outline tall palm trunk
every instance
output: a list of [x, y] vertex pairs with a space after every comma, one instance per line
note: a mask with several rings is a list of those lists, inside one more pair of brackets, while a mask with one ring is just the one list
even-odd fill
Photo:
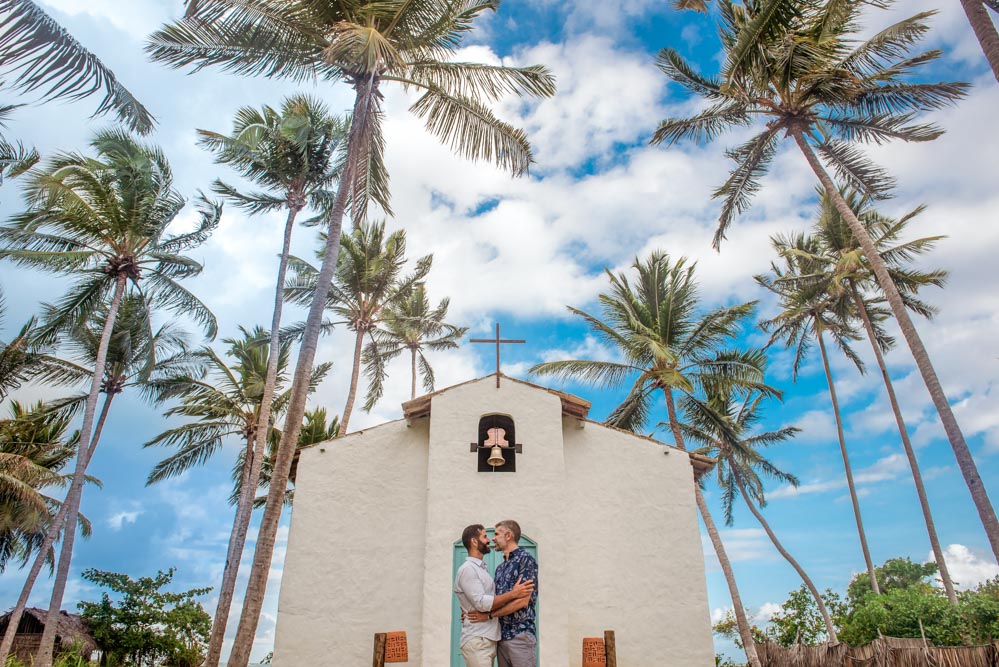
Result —
[[[750, 667], [761, 667], [750, 625], [738, 589], [734, 573], [720, 537], [700, 488], [699, 481], [694, 479], [694, 488], [697, 505], [725, 577], [730, 593], [738, 629]], [[686, 449], [684, 440], [677, 416], [671, 387], [663, 387], [668, 417], [676, 446], [682, 450]]]
[[411, 348], [411, 399], [416, 399], [417, 374], [417, 348]]
[[727, 582], [734, 609], [738, 628], [750, 667], [761, 667], [761, 663], [756, 650], [756, 646], [741, 599], [731, 565], [698, 483], [694, 481], [694, 486], [697, 505]]
[[999, 33], [982, 0], [960, 0], [969, 21], [997, 81], [999, 81]]
[[[65, 587], [68, 578], [78, 522], [79, 512], [67, 513], [63, 541], [60, 547], [60, 555], [57, 566], [56, 575], [56, 588], [53, 592], [53, 600], [58, 595], [60, 609]], [[34, 664], [38, 666], [51, 664], [56, 636], [57, 624], [53, 623], [46, 623], [37, 652]], [[89, 459], [100, 440], [101, 434], [110, 409], [114, 394], [109, 392], [105, 398], [94, 432], [88, 454]], [[59, 614], [58, 608], [54, 612], [50, 605], [48, 618], [53, 618], [52, 613]], [[48, 630], [51, 624], [52, 630]]]
[[733, 467], [733, 474], [737, 485], [743, 498], [751, 512], [763, 528], [780, 554], [788, 561], [799, 575], [811, 593], [823, 618], [826, 627], [829, 643], [838, 643], [838, 637], [829, 612], [816, 587], [810, 578], [801, 566], [783, 546], [766, 520], [747, 493], [741, 476]]
[[999, 521], [983, 484], [976, 465], [944, 392], [928, 354], [883, 260], [880, 256], [864, 226], [843, 198], [838, 189], [799, 130], [795, 129], [790, 132], [836, 208], [846, 221], [861, 246], [904, 336], [939, 415], [958, 464], [972, 497], [995, 557], [999, 562]]
[[355, 83], [356, 95], [347, 151], [347, 162], [342, 173], [335, 202], [329, 217], [327, 242], [314, 296], [307, 319], [296, 367], [285, 425], [275, 459], [269, 491], [259, 532], [239, 626], [227, 667], [247, 667], [258, 623], [273, 555], [275, 539], [285, 498], [287, 483], [305, 411], [313, 363], [317, 347], [327, 297], [336, 268], [343, 219], [362, 140], [369, 120], [369, 111], [376, 92], [376, 83], [371, 79]]
[[[92, 434], [110, 339], [124, 293], [127, 279], [126, 275], [119, 275], [116, 281], [115, 292], [104, 325], [97, 352], [91, 389], [86, 402], [76, 465], [73, 478], [64, 503], [68, 505], [66, 517], [66, 528], [48, 613], [50, 619], [58, 618], [61, 607], [71, 561], [76, 521], [80, 506], [87, 469], [95, 449], [91, 444], [96, 442]], [[51, 667], [57, 623], [47, 623], [35, 662], [36, 667]], [[46, 536], [38, 557], [42, 559], [54, 540], [57, 529], [53, 525]], [[12, 616], [11, 625], [16, 629]]]
[[663, 389], [665, 396], [665, 400], [670, 427], [675, 441], [675, 445], [681, 449], [686, 450], [685, 443], [677, 416], [676, 410], [671, 388], [665, 387]]
[[839, 445], [843, 459], [846, 477], [863, 554], [872, 589], [877, 594], [881, 594], [870, 554], [861, 516], [860, 508], [848, 453], [846, 448], [841, 416], [824, 340], [822, 329], [818, 325], [816, 333], [830, 396], [836, 426]]
[[355, 401], [359, 380], [363, 342], [365, 331], [363, 326], [358, 325], [356, 331], [353, 355], [352, 371], [351, 376], [348, 394], [343, 412], [341, 423], [340, 434], [345, 435], [348, 431], [348, 425]]
[[280, 355], [280, 341], [279, 337], [283, 306], [283, 293], [294, 223], [301, 206], [289, 204], [289, 210], [285, 227], [276, 285], [270, 335], [268, 363], [258, 419], [253, 440], [247, 442], [242, 484], [228, 546], [226, 562], [204, 667], [218, 667], [241, 559], [252, 514], [254, 499], [260, 476], [262, 463], [266, 454], [267, 439], [270, 429], [270, 419]]
[[884, 360], [883, 354], [878, 344], [866, 305], [857, 288], [855, 281], [851, 278], [850, 285], [855, 305], [860, 314], [873, 349], [879, 369], [881, 373], [906, 455], [908, 460], [920, 505], [924, 518], [931, 546], [948, 599], [953, 604], [957, 604], [958, 600], [943, 554], [937, 534], [919, 467]]

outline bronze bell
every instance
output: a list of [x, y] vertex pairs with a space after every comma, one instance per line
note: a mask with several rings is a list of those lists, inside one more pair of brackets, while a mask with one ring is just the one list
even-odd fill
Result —
[[487, 462], [491, 467], [498, 467], [505, 464], [505, 459], [502, 453], [502, 448], [498, 445], [491, 447], [491, 452]]

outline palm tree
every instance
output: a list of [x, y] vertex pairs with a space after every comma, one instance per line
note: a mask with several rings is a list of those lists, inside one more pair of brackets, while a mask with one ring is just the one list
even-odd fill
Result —
[[[41, 402], [28, 408], [13, 400], [10, 405], [11, 418], [0, 421], [0, 573], [12, 559], [20, 560], [22, 568], [42, 544], [50, 524], [59, 512], [63, 504], [43, 492], [48, 487], [65, 488], [70, 478], [61, 472], [74, 456], [79, 439], [79, 431], [67, 433], [72, 418], [68, 413], [55, 411]], [[91, 525], [81, 517], [81, 524], [85, 535], [89, 535]], [[54, 562], [51, 547], [47, 558]]]
[[336, 270], [343, 218], [350, 198], [354, 220], [362, 219], [373, 188], [367, 166], [380, 162], [383, 148], [381, 86], [390, 82], [421, 93], [410, 109], [425, 121], [427, 129], [467, 158], [489, 160], [516, 174], [525, 174], [532, 159], [525, 133], [496, 118], [487, 104], [509, 94], [549, 97], [554, 93], [554, 78], [541, 66], [517, 68], [450, 61], [452, 56], [481, 13], [498, 8], [498, 0], [398, 0], [349, 2], [322, 0], [205, 0], [189, 4], [186, 17], [155, 32], [146, 47], [153, 59], [178, 68], [216, 65], [238, 74], [342, 81], [353, 87], [355, 96], [346, 158], [337, 193], [327, 216], [328, 233], [317, 289], [309, 311], [293, 381], [293, 394], [279, 451], [238, 632], [229, 666], [246, 667], [260, 613], [284, 496], [284, 489], [306, 404], [306, 388], [318, 341], [328, 289]]
[[[385, 222], [364, 221], [357, 224], [350, 234], [342, 238], [337, 271], [327, 296], [327, 308], [337, 317], [335, 321], [323, 323], [327, 329], [342, 323], [355, 335], [352, 370], [346, 403], [340, 421], [340, 432], [346, 435], [355, 400], [360, 374], [363, 348], [366, 337], [375, 345], [374, 331], [381, 321], [386, 307], [409, 292], [416, 283], [424, 279], [431, 268], [432, 254], [419, 259], [412, 274], [401, 278], [406, 262], [406, 234], [404, 230], [397, 230], [385, 238]], [[317, 291], [320, 272], [303, 260], [292, 258], [292, 266], [295, 276], [286, 286], [285, 295], [291, 302], [309, 304]], [[364, 409], [370, 410], [377, 398], [370, 393]], [[298, 334], [303, 328], [299, 325], [289, 330]]]
[[683, 440], [674, 400], [675, 392], [694, 393], [706, 377], [728, 376], [742, 388], [773, 392], [762, 381], [766, 358], [761, 353], [730, 350], [725, 348], [738, 334], [742, 325], [754, 312], [756, 301], [716, 309], [698, 316], [699, 296], [694, 275], [696, 265], [683, 256], [674, 262], [664, 251], [654, 250], [643, 262], [636, 258], [631, 266], [639, 276], [634, 287], [625, 273], [606, 272], [611, 285], [611, 293], [598, 295], [603, 319], [570, 306], [569, 311], [583, 318], [602, 339], [622, 354], [624, 361], [563, 360], [543, 363], [530, 368], [531, 373], [554, 376], [564, 381], [574, 379], [604, 387], [615, 387], [634, 376], [628, 395], [608, 416], [606, 423], [619, 428], [636, 431], [647, 422], [656, 390], [662, 390], [672, 434], [679, 447]]
[[[942, 583], [950, 601], [956, 605], [957, 598], [940, 545], [919, 467], [882, 353], [893, 347], [893, 341], [882, 333], [872, 317], [880, 308], [872, 305], [861, 291], [871, 289], [877, 291], [877, 283], [851, 230], [828, 197], [820, 193], [820, 209], [814, 232], [822, 254], [808, 259], [824, 264], [827, 275], [818, 278], [828, 280], [828, 289], [835, 294], [845, 293], [852, 301], [855, 313], [862, 321], [877, 362], [910, 467], [930, 541]], [[868, 205], [854, 191], [843, 191], [843, 197], [864, 224], [909, 309], [928, 318], [933, 316], [935, 309], [914, 296], [919, 288], [929, 285], [942, 286], [947, 272], [939, 270], [926, 272], [909, 268], [904, 264], [929, 251], [940, 237], [927, 237], [899, 243], [907, 223], [924, 209], [920, 206], [897, 220], [882, 215]]]
[[825, 343], [825, 335], [829, 335], [840, 349], [859, 369], [863, 370], [863, 364], [850, 345], [858, 336], [849, 322], [851, 302], [844, 297], [831, 297], [825, 280], [808, 283], [804, 278], [820, 272], [823, 264], [809, 258], [818, 252], [818, 243], [815, 238], [798, 233], [788, 237], [779, 235], [771, 238], [772, 245], [784, 261], [783, 267], [775, 262], [771, 262], [771, 274], [754, 276], [757, 282], [778, 297], [781, 312], [773, 318], [760, 322], [761, 329], [771, 334], [768, 346], [782, 340], [787, 348], [794, 348], [793, 379], [797, 379], [798, 373], [807, 355], [812, 339], [818, 343], [837, 431], [837, 435], [862, 550], [873, 591], [880, 594], [864, 528], [850, 461], [843, 432], [842, 418]]
[[[172, 172], [160, 149], [139, 143], [126, 132], [112, 129], [98, 132], [91, 143], [97, 157], [69, 153], [54, 156], [45, 167], [26, 176], [25, 192], [28, 210], [13, 216], [11, 223], [0, 228], [0, 257], [24, 266], [76, 277], [75, 283], [50, 312], [39, 335], [50, 335], [85, 320], [102, 306], [107, 307], [84, 411], [76, 470], [65, 501], [69, 517], [78, 512], [86, 470], [94, 449], [94, 420], [104, 375], [110, 338], [124, 298], [131, 294], [143, 299], [147, 307], [185, 313], [197, 321], [213, 336], [217, 327], [212, 313], [177, 281], [200, 273], [202, 265], [182, 254], [204, 242], [218, 223], [222, 208], [203, 199], [198, 206], [202, 218], [196, 230], [177, 236], [166, 236], [166, 229], [185, 206], [185, 200], [172, 187]], [[6, 659], [33, 580], [29, 575], [0, 648], [0, 662]], [[55, 626], [43, 636], [40, 653], [41, 667], [50, 667]], [[49, 549], [61, 527], [54, 521], [32, 569], [36, 577], [44, 553]], [[58, 615], [66, 580], [56, 577], [49, 614]], [[60, 570], [66, 572], [72, 553], [64, 547], [60, 555]]]
[[[181, 417], [191, 420], [164, 431], [143, 445], [173, 447], [177, 450], [154, 466], [147, 479], [147, 484], [153, 484], [182, 474], [193, 468], [204, 464], [221, 449], [227, 438], [235, 436], [241, 439], [252, 455], [269, 359], [269, 332], [259, 327], [250, 331], [240, 326], [241, 338], [224, 338], [230, 363], [210, 347], [206, 346], [189, 354], [186, 365], [151, 382], [148, 388], [156, 404], [179, 401], [163, 413], [166, 418]], [[280, 347], [276, 384], [279, 388], [286, 380], [290, 343], [284, 343]], [[277, 431], [273, 419], [280, 415], [287, 402], [287, 394], [280, 395], [273, 406], [267, 439], [271, 439]]]
[[[122, 299], [106, 350], [103, 378], [99, 389], [105, 398], [96, 422], [88, 456], [92, 454], [99, 442], [114, 398], [128, 387], [142, 387], [156, 372], [165, 372], [184, 358], [187, 335], [173, 323], [167, 323], [154, 332], [151, 327], [148, 305], [140, 294], [126, 294]], [[49, 357], [44, 371], [38, 374], [38, 379], [49, 384], [81, 384], [93, 377], [105, 323], [108, 319], [108, 304], [99, 304], [87, 321], [60, 332], [63, 347], [75, 361]], [[65, 522], [61, 551], [72, 554], [79, 514], [68, 515], [68, 504], [53, 518], [55, 523]], [[70, 416], [86, 406], [88, 396], [82, 393], [48, 403], [47, 409], [57, 415]], [[69, 558], [60, 558], [56, 580], [68, 578]], [[45, 306], [43, 319], [52, 319], [58, 316], [55, 306]], [[89, 526], [84, 533], [89, 534]]]
[[[259, 327], [249, 331], [241, 327], [242, 338], [227, 338], [229, 363], [208, 346], [189, 354], [186, 368], [178, 366], [175, 372], [165, 374], [149, 384], [150, 392], [158, 404], [176, 399], [179, 403], [165, 412], [165, 417], [181, 417], [191, 420], [165, 431], [143, 445], [175, 447], [177, 451], [156, 464], [147, 479], [147, 485], [170, 478], [207, 463], [229, 438], [236, 437], [243, 441], [243, 448], [235, 468], [236, 480], [233, 501], [237, 508], [231, 531], [215, 617], [226, 621], [233, 597], [241, 558], [251, 518], [256, 489], [264, 480], [263, 470], [267, 465], [265, 448], [262, 462], [257, 462], [258, 431], [265, 408], [265, 398], [270, 388], [272, 402], [266, 406], [268, 419], [265, 427], [264, 442], [274, 446], [281, 435], [274, 422], [288, 406], [289, 392], [282, 387], [286, 383], [290, 342], [279, 345], [277, 362], [272, 363], [269, 343], [271, 334]], [[332, 367], [329, 363], [317, 365], [313, 372], [313, 390]]]
[[364, 358], [366, 373], [370, 382], [368, 394], [364, 408], [370, 410], [383, 393], [383, 383], [387, 376], [385, 365], [408, 349], [410, 354], [411, 368], [411, 398], [416, 398], [417, 375], [422, 373], [424, 390], [431, 393], [434, 389], [434, 377], [433, 370], [423, 352], [424, 347], [434, 350], [457, 349], [459, 340], [469, 329], [445, 323], [449, 306], [449, 298], [443, 298], [435, 309], [431, 308], [424, 283], [420, 282], [390, 302], [385, 308], [380, 325], [371, 332], [373, 340], [364, 350]]
[[960, 0], [963, 8], [975, 35], [981, 46], [995, 78], [999, 81], [999, 32], [988, 10], [999, 13], [999, 0]]
[[[570, 311], [586, 320], [592, 330], [622, 355], [623, 361], [566, 360], [543, 363], [530, 368], [532, 373], [555, 376], [563, 380], [577, 379], [604, 387], [614, 387], [630, 381], [631, 387], [624, 401], [613, 410], [606, 421], [609, 425], [634, 431], [647, 423], [654, 392], [661, 389], [664, 396], [669, 426], [678, 447], [686, 449], [673, 393], [688, 395], [701, 390], [706, 382], [724, 381], [741, 391], [755, 391], [774, 396], [775, 391], [764, 383], [765, 356], [760, 351], [738, 351], [724, 348], [738, 335], [741, 324], [754, 312], [755, 302], [715, 309], [698, 317], [699, 300], [694, 275], [695, 266], [682, 257], [674, 263], [667, 254], [657, 249], [643, 262], [636, 258], [632, 266], [638, 274], [638, 281], [633, 288], [626, 274], [606, 271], [612, 287], [611, 294], [599, 294], [603, 320], [571, 306]], [[760, 663], [732, 568], [702, 492], [699, 481], [695, 480], [695, 499], [728, 584], [740, 632], [750, 664], [759, 667]]]
[[41, 101], [60, 99], [77, 100], [99, 91], [105, 94], [94, 115], [100, 115], [113, 110], [119, 121], [135, 131], [144, 134], [152, 131], [155, 120], [145, 108], [116, 78], [113, 72], [81, 44], [32, 0], [0, 0], [0, 73], [15, 79], [4, 82], [24, 94], [42, 90]]
[[[296, 481], [301, 449], [339, 437], [339, 417], [334, 415], [330, 420], [325, 408], [317, 407], [306, 412], [296, 449], [296, 453], [288, 480], [294, 485]], [[253, 502], [253, 508], [265, 507], [267, 494], [270, 486], [278, 440], [272, 438], [269, 442], [271, 447], [262, 464], [260, 477], [256, 488], [264, 491], [264, 495], [256, 497]], [[235, 503], [242, 490], [242, 466], [245, 454], [241, 452], [233, 469], [234, 490], [229, 501]], [[286, 505], [293, 505], [294, 489], [286, 489]]]
[[806, 572], [781, 543], [760, 510], [766, 503], [761, 473], [768, 478], [797, 486], [799, 482], [795, 476], [782, 471], [759, 452], [761, 448], [785, 442], [801, 430], [792, 426], [769, 432], [753, 433], [753, 427], [760, 419], [759, 410], [763, 396], [759, 394], [740, 397], [721, 385], [711, 387], [705, 399], [686, 394], [681, 400], [681, 408], [685, 420], [681, 427], [686, 438], [702, 445], [696, 452], [713, 457], [717, 461], [715, 471], [718, 484], [722, 492], [722, 501], [727, 525], [732, 525], [735, 498], [740, 496], [765, 531], [780, 554], [791, 564], [811, 593], [824, 620], [829, 642], [838, 643], [837, 634], [830, 615], [818, 590]]
[[[287, 214], [276, 282], [267, 373], [265, 377], [251, 465], [247, 468], [248, 488], [256, 488], [267, 447], [267, 436], [279, 360], [282, 356], [278, 339], [282, 318], [283, 292], [294, 224], [299, 213], [308, 206], [321, 214], [335, 196], [331, 190], [341, 169], [347, 133], [347, 122], [331, 115], [323, 103], [306, 95], [297, 95], [284, 99], [279, 113], [267, 105], [259, 111], [250, 107], [241, 108], [236, 114], [230, 136], [199, 129], [200, 144], [216, 153], [216, 161], [234, 167], [244, 177], [264, 188], [264, 192], [242, 193], [229, 184], [216, 180], [215, 191], [253, 215], [285, 209]], [[234, 583], [239, 563], [238, 557], [224, 575], [220, 601], [216, 611], [205, 662], [206, 667], [218, 667], [232, 599], [225, 598]], [[253, 494], [246, 493], [238, 503], [234, 526], [248, 525], [252, 511]], [[243, 545], [238, 534], [233, 534], [239, 543], [232, 546], [237, 554], [242, 553]], [[377, 199], [387, 207], [387, 194], [379, 189]], [[385, 177], [379, 176], [373, 180], [382, 184]]]
[[816, 153], [832, 166], [843, 182], [870, 198], [887, 197], [893, 179], [867, 159], [856, 143], [884, 143], [892, 140], [929, 141], [943, 133], [936, 125], [913, 123], [918, 112], [944, 107], [965, 96], [968, 83], [910, 83], [908, 75], [941, 55], [937, 50], [911, 55], [911, 48], [929, 29], [926, 21], [932, 13], [921, 13], [892, 25], [863, 42], [853, 41], [866, 0], [751, 0], [743, 4], [719, 0], [722, 40], [727, 58], [722, 70], [723, 82], [701, 76], [671, 48], [661, 50], [657, 62], [666, 75], [713, 105], [692, 117], [663, 120], [651, 142], [671, 144], [684, 139], [711, 139], [721, 131], [735, 125], [750, 125], [754, 117], [767, 121], [763, 131], [727, 154], [737, 163], [728, 180], [714, 194], [724, 200], [713, 244], [718, 248], [733, 217], [747, 209], [775, 155], [780, 136], [791, 137], [857, 239], [909, 347], [943, 425], [995, 555], [999, 561], [999, 522], [966, 442], [924, 346], [885, 264], [866, 230], [842, 196]]

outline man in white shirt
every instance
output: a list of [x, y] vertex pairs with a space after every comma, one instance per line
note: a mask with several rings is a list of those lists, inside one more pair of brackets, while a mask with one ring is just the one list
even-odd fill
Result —
[[[489, 540], [483, 525], [475, 524], [465, 528], [462, 534], [462, 542], [470, 555], [457, 571], [454, 584], [454, 589], [463, 613], [460, 643], [461, 651], [467, 667], [492, 667], [501, 633], [498, 619], [492, 617], [492, 612], [517, 599], [530, 597], [534, 588], [533, 580], [523, 583], [519, 580], [512, 590], [499, 596], [495, 595], [495, 585], [482, 558], [490, 551]], [[472, 610], [486, 613], [488, 618], [485, 622], [473, 623], [465, 617]]]

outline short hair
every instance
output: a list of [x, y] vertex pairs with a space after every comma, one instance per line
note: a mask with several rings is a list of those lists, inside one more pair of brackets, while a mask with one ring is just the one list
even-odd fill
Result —
[[484, 530], [484, 526], [480, 524], [468, 525], [463, 531], [461, 539], [464, 546], [467, 551], [471, 551], [472, 540], [479, 536], [480, 532]]
[[517, 521], [511, 520], [504, 520], [497, 523], [495, 527], [498, 528], [503, 528], [510, 531], [512, 534], [514, 542], [519, 542], [521, 535], [521, 529]]

